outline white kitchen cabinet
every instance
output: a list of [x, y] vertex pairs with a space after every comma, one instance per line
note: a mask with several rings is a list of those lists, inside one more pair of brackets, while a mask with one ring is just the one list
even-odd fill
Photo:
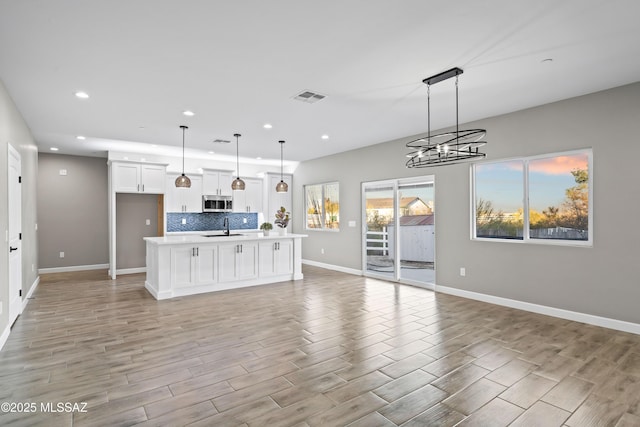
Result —
[[202, 198], [203, 176], [188, 174], [191, 181], [191, 188], [181, 188], [175, 187], [175, 179], [181, 174], [167, 174], [166, 179], [165, 212], [183, 212], [202, 213]]
[[195, 286], [201, 286], [215, 284], [217, 281], [217, 251], [218, 245], [201, 245], [199, 246], [182, 246], [172, 247], [170, 251], [170, 272], [171, 276], [170, 283], [173, 288], [185, 288]]
[[[282, 178], [288, 185], [288, 191], [284, 193], [280, 193], [276, 192], [276, 185], [281, 181], [281, 175], [273, 173], [266, 173], [264, 182], [265, 184], [264, 194], [266, 198], [264, 203], [265, 207], [264, 217], [266, 221], [273, 223], [275, 220], [275, 213], [281, 206], [285, 207], [287, 211], [291, 212], [293, 207], [292, 204], [292, 175], [288, 174], [284, 174]], [[287, 228], [291, 229], [291, 222]]]
[[238, 242], [219, 245], [219, 280], [222, 282], [228, 282], [242, 280], [254, 279], [258, 277], [258, 243], [254, 241], [249, 242]]
[[111, 164], [112, 188], [114, 192], [135, 193], [162, 194], [165, 192], [165, 184], [166, 164], [159, 164], [113, 161]]
[[266, 277], [293, 273], [293, 241], [289, 239], [286, 240], [264, 241], [259, 242], [259, 273], [260, 277]]
[[158, 300], [203, 293], [302, 279], [302, 239], [307, 235], [289, 234], [282, 236], [264, 236], [256, 233], [242, 235], [220, 236], [187, 235], [155, 237], [145, 237], [147, 253], [145, 288]]
[[203, 169], [203, 178], [202, 195], [217, 195], [232, 196], [231, 184], [233, 180], [232, 171]]
[[245, 184], [245, 191], [233, 191], [233, 212], [260, 212], [263, 208], [263, 180], [258, 178], [244, 178]]

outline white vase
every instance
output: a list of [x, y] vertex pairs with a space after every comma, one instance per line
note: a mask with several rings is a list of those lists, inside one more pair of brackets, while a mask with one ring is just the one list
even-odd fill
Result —
[[279, 228], [279, 233], [282, 237], [283, 236], [287, 234], [287, 228], [283, 227]]
[[265, 236], [269, 236], [270, 231], [265, 229], [264, 231], [263, 229], [263, 235]]

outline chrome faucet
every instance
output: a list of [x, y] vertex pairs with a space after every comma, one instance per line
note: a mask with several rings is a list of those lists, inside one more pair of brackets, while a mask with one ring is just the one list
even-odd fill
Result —
[[223, 224], [224, 230], [224, 235], [228, 236], [230, 235], [229, 222], [229, 218], [225, 216]]

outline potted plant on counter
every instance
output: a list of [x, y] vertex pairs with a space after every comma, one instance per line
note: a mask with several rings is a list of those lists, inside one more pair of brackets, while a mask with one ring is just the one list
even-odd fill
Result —
[[286, 211], [286, 208], [281, 206], [279, 210], [276, 211], [275, 216], [276, 218], [274, 222], [279, 227], [279, 231], [281, 235], [286, 234], [287, 230], [286, 228], [290, 220], [290, 213]]
[[260, 230], [262, 230], [264, 235], [265, 236], [269, 236], [269, 233], [273, 226], [270, 222], [263, 222], [260, 226]]

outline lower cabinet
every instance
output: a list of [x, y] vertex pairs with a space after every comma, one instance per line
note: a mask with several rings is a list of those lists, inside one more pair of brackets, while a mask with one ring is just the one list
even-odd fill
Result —
[[208, 285], [217, 283], [217, 255], [218, 245], [202, 245], [193, 247], [181, 246], [171, 248], [171, 278], [170, 282], [172, 287], [177, 288], [196, 286]]
[[219, 251], [219, 282], [228, 282], [240, 280], [254, 279], [258, 277], [258, 242], [245, 242], [239, 243], [222, 244], [218, 245]]
[[261, 277], [289, 274], [293, 273], [293, 241], [289, 240], [283, 240], [281, 241], [265, 241], [259, 243], [259, 273]]
[[247, 235], [240, 237], [216, 237], [207, 240], [200, 236], [189, 237], [183, 236], [146, 237], [146, 261], [147, 271], [145, 287], [156, 299], [160, 300], [208, 292], [212, 292], [268, 284], [282, 281], [303, 279], [301, 257], [301, 240], [304, 235], [293, 235], [268, 237]]

